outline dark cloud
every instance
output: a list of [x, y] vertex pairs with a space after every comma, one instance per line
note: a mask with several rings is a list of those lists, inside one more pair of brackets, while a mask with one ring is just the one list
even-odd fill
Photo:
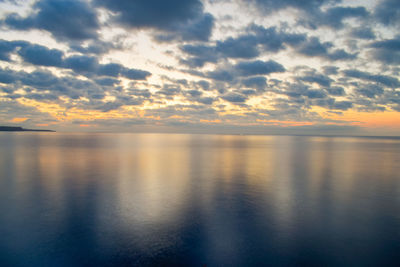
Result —
[[17, 79], [17, 73], [15, 71], [8, 69], [1, 69], [0, 67], [0, 83], [6, 84], [10, 84], [15, 82]]
[[340, 29], [344, 26], [343, 21], [344, 19], [349, 18], [363, 18], [369, 15], [368, 11], [363, 7], [334, 7], [329, 9], [321, 15], [323, 19], [318, 22], [332, 27], [336, 29]]
[[16, 45], [12, 42], [4, 40], [0, 40], [0, 60], [5, 61], [10, 61], [10, 53], [14, 51], [16, 47]]
[[335, 66], [324, 66], [323, 69], [324, 74], [329, 75], [334, 75], [338, 74], [338, 72], [339, 68]]
[[257, 40], [255, 36], [248, 35], [242, 36], [235, 38], [230, 37], [223, 41], [218, 41], [216, 47], [216, 51], [225, 57], [236, 58], [252, 58], [257, 57], [260, 53], [257, 47]]
[[396, 0], [381, 0], [376, 7], [374, 13], [376, 17], [379, 21], [385, 25], [390, 26], [388, 25], [395, 26], [399, 26], [400, 20], [400, 1]]
[[188, 24], [183, 24], [175, 27], [173, 31], [172, 30], [158, 34], [155, 37], [156, 40], [160, 42], [167, 42], [184, 40], [185, 41], [208, 41], [209, 37], [211, 36], [214, 25], [214, 19], [211, 14], [207, 13], [202, 17], [196, 20], [194, 20]]
[[[227, 82], [233, 85], [238, 82], [238, 77], [243, 77], [263, 75], [267, 75], [271, 73], [280, 72], [284, 72], [285, 68], [280, 64], [272, 60], [266, 61], [257, 60], [255, 61], [246, 61], [240, 62], [233, 66], [227, 64], [214, 70], [205, 73], [205, 77], [218, 81]], [[261, 78], [257, 78], [254, 80], [247, 80], [247, 83], [251, 84], [252, 83], [262, 83]], [[195, 74], [202, 77], [204, 73], [199, 73]], [[246, 79], [243, 80], [246, 82]], [[224, 91], [224, 89], [221, 90]]]
[[282, 29], [278, 31], [276, 27], [272, 27], [266, 28], [258, 25], [252, 24], [248, 30], [252, 32], [258, 42], [256, 43], [261, 45], [264, 51], [273, 52], [277, 52], [285, 48], [285, 45], [295, 46], [305, 41], [307, 37], [306, 34], [289, 33]]
[[192, 40], [203, 41], [208, 41], [212, 33], [212, 32], [214, 25], [214, 18], [211, 14], [207, 13], [198, 20], [188, 25], [182, 29], [182, 39], [188, 41]]
[[341, 110], [347, 110], [353, 107], [353, 103], [350, 101], [335, 101], [331, 107], [332, 109]]
[[353, 107], [353, 103], [350, 101], [337, 101], [333, 98], [326, 98], [324, 99], [318, 99], [314, 101], [314, 105], [320, 106], [326, 108], [334, 110], [340, 110], [344, 111], [349, 109]]
[[253, 77], [247, 78], [242, 80], [242, 84], [246, 87], [250, 88], [254, 88], [260, 91], [264, 90], [266, 88], [267, 84], [267, 80], [265, 77], [261, 76], [255, 76], [257, 77]]
[[361, 27], [352, 29], [351, 34], [351, 36], [357, 38], [362, 39], [371, 40], [376, 38], [376, 36], [374, 32], [371, 28], [367, 27], [363, 26], [365, 27]]
[[336, 96], [341, 96], [345, 95], [345, 91], [343, 87], [333, 86], [335, 87], [332, 87], [326, 88], [327, 92], [331, 95]]
[[181, 51], [191, 56], [180, 61], [182, 63], [192, 67], [201, 67], [208, 62], [215, 63], [222, 59], [230, 58], [247, 59], [258, 57], [263, 52], [277, 52], [286, 48], [287, 45], [293, 47], [298, 45], [306, 40], [306, 34], [301, 34], [289, 33], [283, 30], [278, 31], [276, 27], [265, 28], [258, 25], [253, 24], [246, 28], [246, 34], [235, 37], [229, 37], [222, 41], [217, 41], [215, 45], [184, 45], [180, 47]]
[[400, 87], [400, 82], [397, 78], [389, 76], [383, 75], [377, 75], [366, 72], [363, 72], [358, 70], [352, 69], [348, 69], [350, 70], [345, 70], [343, 71], [344, 75], [348, 77], [361, 79], [363, 80], [372, 81], [383, 85], [392, 88], [396, 88]]
[[113, 63], [107, 63], [109, 64], [104, 64], [98, 67], [97, 74], [100, 75], [115, 77], [118, 77], [123, 67], [121, 64]]
[[270, 13], [279, 10], [289, 8], [294, 8], [308, 12], [312, 12], [319, 9], [323, 5], [331, 3], [336, 3], [341, 1], [339, 0], [305, 0], [301, 1], [293, 0], [283, 0], [279, 1], [271, 0], [253, 0], [247, 1], [241, 0], [247, 4], [250, 2], [257, 5], [261, 10], [259, 11]]
[[120, 64], [115, 63], [101, 64], [98, 61], [98, 57], [85, 55], [73, 55], [65, 58], [63, 51], [56, 49], [50, 49], [45, 46], [38, 45], [23, 41], [10, 41], [0, 40], [0, 57], [3, 50], [3, 58], [9, 60], [10, 54], [18, 48], [19, 48], [18, 53], [20, 57], [24, 60], [24, 62], [39, 66], [52, 66], [62, 68], [71, 69], [77, 74], [88, 76], [94, 76], [92, 75], [117, 77], [122, 76], [132, 80], [144, 80], [152, 74], [147, 71], [131, 68], [127, 68]]
[[185, 64], [191, 67], [202, 67], [205, 63], [210, 62], [216, 63], [219, 59], [219, 55], [218, 55], [215, 47], [207, 45], [184, 45], [180, 47], [181, 51], [190, 55], [192, 57], [186, 58], [188, 59], [181, 60], [181, 63]]
[[122, 76], [132, 80], [145, 80], [149, 75], [150, 77], [151, 73], [147, 71], [137, 69], [133, 69], [123, 68], [121, 72], [121, 74]]
[[245, 90], [240, 90], [240, 93], [245, 95], [248, 96], [252, 95], [256, 95], [258, 94], [257, 90], [249, 89], [243, 89]]
[[127, 26], [140, 28], [143, 27], [153, 27], [163, 29], [167, 29], [172, 27], [179, 23], [185, 23], [189, 21], [194, 17], [197, 17], [202, 14], [204, 8], [200, 0], [175, 0], [171, 1], [153, 0], [138, 0], [134, 1], [126, 0], [95, 0], [94, 2], [98, 5], [106, 8], [116, 13], [116, 20], [122, 24]]
[[191, 96], [194, 97], [201, 96], [202, 94], [202, 92], [197, 90], [187, 90], [189, 91], [185, 91]]
[[311, 73], [310, 74], [310, 75], [303, 76], [298, 78], [298, 80], [299, 80], [311, 83], [316, 83], [322, 86], [329, 87], [333, 81], [332, 79], [327, 76], [321, 74]]
[[121, 49], [124, 47], [122, 42], [117, 38], [115, 41], [115, 38], [112, 42], [108, 42], [99, 40], [91, 41], [86, 44], [76, 43], [71, 43], [70, 45], [70, 49], [77, 52], [84, 54], [102, 55], [114, 49]]
[[360, 88], [357, 88], [356, 91], [360, 94], [369, 98], [374, 98], [377, 96], [382, 95], [384, 91], [381, 87], [377, 85], [369, 84], [370, 85], [366, 85]]
[[234, 76], [233, 72], [228, 70], [220, 69], [222, 70], [218, 69], [207, 73], [207, 76], [212, 79], [219, 81], [224, 81], [228, 82], [233, 81], [235, 77]]
[[39, 70], [35, 70], [35, 71], [28, 73], [24, 72], [20, 72], [19, 74], [19, 78], [21, 82], [25, 85], [35, 87], [35, 89], [45, 90], [49, 88], [51, 86], [56, 85], [59, 83], [59, 79], [50, 72], [49, 71]]
[[[123, 105], [141, 103], [148, 93], [143, 89], [143, 94], [133, 93], [132, 91], [126, 92], [114, 86], [120, 82], [117, 79], [105, 77], [92, 80], [88, 79], [84, 80], [70, 76], [58, 77], [49, 71], [41, 70], [37, 70], [30, 72], [21, 71], [17, 72], [9, 69], [0, 69], [0, 82], [23, 90], [26, 94], [18, 95], [13, 93], [14, 90], [11, 86], [10, 90], [2, 90], [15, 99], [21, 97], [38, 100], [59, 100], [60, 96], [69, 97], [73, 102], [67, 103], [58, 102], [67, 106], [74, 106], [85, 109], [95, 109], [105, 111], [117, 108]], [[119, 100], [106, 104], [103, 100], [107, 94], [115, 96]], [[89, 102], [80, 100], [81, 97], [85, 97]]]
[[340, 60], [351, 60], [356, 59], [358, 54], [356, 53], [352, 53], [354, 54], [349, 53], [342, 49], [337, 49], [324, 56], [328, 59], [333, 61]]
[[314, 29], [318, 28], [320, 26], [326, 26], [330, 27], [334, 29], [340, 29], [344, 27], [343, 20], [350, 18], [364, 18], [369, 15], [368, 11], [363, 7], [330, 7], [326, 11], [322, 11], [316, 10], [309, 15], [307, 19], [300, 20], [300, 24], [307, 26]]
[[311, 37], [307, 42], [302, 45], [298, 51], [300, 53], [309, 56], [326, 56], [328, 53], [328, 49], [332, 47], [333, 45], [332, 43], [328, 42], [321, 43], [319, 39], [316, 37]]
[[23, 95], [24, 98], [29, 99], [30, 99], [38, 101], [47, 101], [49, 100], [54, 101], [59, 99], [59, 97], [57, 95], [49, 93], [30, 93]]
[[114, 86], [120, 83], [120, 81], [119, 80], [114, 78], [105, 77], [103, 78], [99, 78], [95, 79], [95, 82], [100, 85], [103, 86]]
[[35, 65], [44, 66], [50, 66], [61, 67], [63, 63], [63, 57], [64, 53], [57, 49], [50, 49], [44, 46], [32, 44], [26, 45], [20, 48], [18, 54], [22, 57], [24, 61]]
[[311, 57], [320, 57], [328, 59], [333, 61], [340, 60], [346, 60], [355, 59], [357, 56], [357, 54], [352, 54], [348, 53], [342, 49], [332, 50], [334, 44], [330, 42], [325, 42], [321, 43], [317, 37], [310, 37], [307, 41], [302, 43], [298, 49], [297, 52], [304, 55]]
[[325, 98], [327, 95], [325, 91], [323, 90], [311, 89], [313, 90], [308, 90], [306, 96], [307, 94], [307, 97], [312, 99], [319, 98]]
[[282, 30], [278, 31], [276, 27], [265, 28], [259, 25], [251, 24], [246, 30], [246, 34], [234, 38], [230, 37], [223, 41], [218, 41], [216, 45], [216, 49], [223, 57], [238, 58], [252, 58], [257, 57], [260, 53], [260, 51], [269, 52], [277, 52], [286, 48], [286, 45], [295, 46], [306, 40], [306, 34], [299, 34], [289, 33]]
[[235, 67], [235, 68], [241, 76], [242, 76], [265, 75], [276, 72], [284, 72], [285, 68], [280, 64], [272, 60], [267, 61], [255, 60], [257, 61], [242, 62], [238, 63]]
[[395, 37], [397, 38], [383, 40], [374, 42], [369, 46], [375, 49], [372, 52], [372, 56], [376, 59], [386, 64], [391, 64], [395, 65], [400, 64], [400, 36]]
[[160, 89], [162, 90], [157, 91], [157, 93], [166, 96], [167, 98], [169, 97], [173, 97], [173, 96], [181, 94], [182, 91], [180, 87], [173, 84], [164, 84], [164, 86]]
[[229, 102], [236, 103], [244, 103], [247, 99], [247, 97], [241, 94], [235, 93], [229, 93], [221, 97], [223, 99]]
[[64, 66], [71, 69], [77, 73], [91, 73], [95, 72], [98, 67], [99, 63], [98, 62], [97, 57], [87, 56], [83, 55], [83, 56], [79, 55], [75, 55], [69, 57], [65, 59]]
[[179, 37], [185, 40], [201, 40], [206, 41], [210, 37], [214, 22], [212, 15], [203, 12], [204, 8], [201, 0], [174, 0], [170, 1], [158, 0], [138, 0], [134, 1], [126, 0], [95, 0], [94, 3], [98, 6], [104, 7], [113, 12], [115, 21], [121, 25], [130, 28], [151, 28], [167, 32], [167, 34], [158, 35], [156, 39], [166, 41], [173, 40]]
[[204, 80], [201, 80], [195, 83], [202, 88], [202, 89], [207, 91], [208, 90], [210, 89], [210, 84], [209, 82]]
[[212, 103], [216, 101], [216, 99], [212, 97], [199, 97], [201, 98], [196, 98], [195, 101], [196, 101], [203, 104], [208, 105], [214, 104]]
[[10, 14], [5, 18], [4, 23], [11, 28], [19, 30], [25, 30], [36, 29], [45, 30], [49, 32], [57, 39], [65, 41], [75, 40], [80, 41], [88, 39], [96, 39], [98, 36], [97, 32], [100, 26], [94, 9], [89, 6], [87, 2], [76, 0], [60, 0], [56, 1], [50, 0], [39, 0], [34, 6], [34, 12], [26, 17], [21, 17], [17, 14], [14, 13]]
[[131, 88], [130, 90], [129, 88], [127, 93], [130, 95], [141, 97], [148, 98], [152, 97], [151, 96], [151, 92], [147, 89], [139, 89]]

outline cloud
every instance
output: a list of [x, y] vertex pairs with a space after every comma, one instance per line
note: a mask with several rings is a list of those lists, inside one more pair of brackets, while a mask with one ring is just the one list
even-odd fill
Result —
[[[70, 76], [58, 77], [49, 71], [41, 70], [37, 70], [30, 72], [21, 71], [17, 72], [9, 69], [0, 69], [0, 82], [9, 85], [11, 90], [2, 90], [9, 95], [6, 97], [15, 96], [20, 99], [21, 97], [38, 100], [57, 100], [60, 96], [64, 96], [74, 100], [84, 97], [91, 99], [104, 99], [106, 90], [110, 94], [118, 95], [114, 87], [109, 85], [118, 82], [118, 80], [111, 81], [101, 80], [82, 80]], [[26, 92], [23, 94], [17, 95], [13, 93], [14, 90], [12, 86]], [[89, 104], [87, 108], [91, 108]]]
[[272, 52], [277, 52], [286, 48], [285, 45], [294, 46], [298, 45], [306, 40], [307, 36], [306, 34], [291, 33], [287, 32], [283, 29], [278, 30], [277, 27], [272, 27], [266, 28], [255, 24], [251, 24], [248, 30], [253, 33], [257, 41], [257, 45], [258, 44], [262, 45], [263, 51]]
[[123, 68], [121, 72], [121, 74], [122, 76], [132, 80], [145, 80], [149, 75], [150, 77], [151, 73], [147, 71], [137, 69], [133, 69]]
[[1, 69], [0, 67], [0, 83], [6, 84], [10, 84], [15, 82], [18, 78], [17, 77], [17, 73], [14, 71], [10, 69]]
[[229, 93], [227, 94], [222, 96], [221, 98], [229, 102], [236, 103], [244, 103], [247, 99], [247, 97], [241, 94], [235, 93]]
[[27, 118], [24, 122], [24, 126], [28, 128], [29, 125], [33, 126], [37, 123], [49, 122], [55, 122], [55, 119], [46, 113], [45, 112], [41, 112], [36, 108], [23, 105], [13, 100], [0, 100], [0, 121], [4, 122], [9, 121], [16, 117]]
[[94, 76], [92, 75], [117, 77], [121, 76], [133, 80], [144, 80], [152, 74], [147, 71], [131, 68], [124, 67], [123, 65], [115, 63], [101, 64], [98, 61], [98, 57], [83, 55], [73, 55], [65, 58], [63, 51], [56, 49], [50, 49], [45, 46], [38, 45], [23, 41], [11, 41], [0, 40], [0, 57], [2, 50], [4, 59], [9, 60], [10, 54], [18, 47], [19, 49], [17, 53], [24, 61], [24, 62], [39, 66], [52, 66], [60, 68], [64, 68], [73, 70], [77, 74], [88, 76]]
[[235, 78], [233, 72], [230, 70], [220, 69], [216, 69], [216, 70], [208, 72], [207, 73], [207, 77], [211, 78], [212, 79], [220, 81], [224, 81], [229, 82], [234, 80]]
[[56, 39], [64, 41], [81, 41], [89, 39], [97, 39], [100, 26], [97, 16], [93, 8], [90, 7], [87, 2], [76, 0], [60, 0], [56, 1], [50, 0], [41, 0], [33, 5], [34, 11], [26, 17], [22, 17], [15, 13], [10, 14], [5, 18], [4, 23], [12, 29], [21, 30], [26, 30], [35, 29], [44, 30], [50, 32]]
[[308, 90], [306, 96], [307, 94], [307, 97], [312, 99], [319, 98], [325, 98], [327, 95], [325, 91], [324, 90], [312, 89], [313, 90]]
[[374, 42], [369, 46], [374, 49], [372, 52], [372, 57], [377, 60], [381, 61], [382, 63], [394, 65], [400, 64], [400, 36], [395, 37], [397, 38], [383, 40]]
[[[229, 37], [226, 40], [217, 42], [216, 50], [226, 57], [237, 58], [250, 58], [257, 57], [261, 51], [268, 52], [277, 52], [286, 48], [286, 45], [295, 46], [306, 40], [306, 35], [302, 34], [288, 33], [281, 29], [278, 32], [277, 27], [272, 27], [266, 28], [262, 26], [254, 24], [251, 24], [246, 30], [247, 33], [236, 38]], [[261, 48], [260, 52], [259, 46]]]
[[246, 4], [250, 2], [256, 5], [262, 9], [259, 11], [270, 13], [275, 11], [289, 8], [293, 8], [301, 10], [306, 12], [310, 12], [314, 11], [318, 9], [322, 6], [326, 4], [340, 2], [340, 0], [306, 0], [302, 1], [292, 0], [283, 0], [279, 1], [271, 0], [252, 0], [248, 1], [242, 1]]
[[179, 37], [185, 40], [201, 40], [205, 41], [209, 39], [215, 21], [210, 13], [204, 13], [203, 3], [199, 0], [174, 0], [170, 1], [158, 0], [138, 0], [134, 1], [126, 0], [94, 0], [95, 5], [108, 9], [114, 14], [113, 18], [115, 22], [125, 27], [138, 29], [147, 28], [155, 29], [166, 33], [157, 36], [157, 39], [164, 41], [173, 40]]
[[360, 27], [352, 29], [351, 33], [350, 33], [352, 37], [361, 39], [370, 40], [377, 38], [374, 32], [371, 28], [365, 26], [361, 26], [363, 27]]
[[95, 79], [95, 82], [100, 85], [103, 86], [114, 86], [120, 83], [120, 81], [119, 80], [114, 78], [105, 77], [103, 78], [99, 78]]
[[233, 58], [252, 58], [257, 57], [260, 53], [257, 47], [257, 40], [255, 36], [247, 35], [246, 36], [242, 36], [235, 38], [230, 37], [223, 41], [218, 41], [215, 48], [217, 52], [221, 54], [221, 56]]
[[204, 66], [205, 63], [210, 62], [216, 63], [219, 59], [220, 56], [218, 55], [215, 47], [207, 45], [192, 45], [188, 44], [186, 45], [180, 46], [180, 50], [185, 53], [190, 54], [188, 55], [192, 56], [187, 59], [184, 59], [180, 60], [180, 62], [191, 67], [200, 67]]
[[46, 90], [47, 89], [51, 86], [56, 85], [59, 83], [59, 79], [50, 72], [48, 71], [40, 70], [36, 70], [34, 71], [29, 73], [25, 72], [19, 72], [19, 78], [21, 82], [25, 85], [32, 86], [38, 89]]
[[349, 60], [357, 58], [357, 54], [352, 54], [348, 53], [342, 49], [337, 49], [332, 51], [333, 43], [329, 42], [325, 42], [321, 43], [317, 37], [310, 37], [307, 41], [302, 43], [297, 50], [298, 53], [304, 55], [311, 57], [321, 57], [332, 61], [341, 60]]
[[160, 89], [162, 90], [157, 91], [157, 94], [162, 95], [168, 98], [168, 99], [172, 99], [172, 97], [177, 95], [181, 94], [182, 91], [180, 87], [174, 84], [164, 84], [164, 86]]
[[313, 73], [309, 73], [309, 75], [304, 76], [297, 78], [298, 80], [307, 82], [312, 83], [316, 83], [322, 86], [329, 87], [333, 81], [332, 79], [327, 76], [320, 74]]
[[235, 68], [241, 76], [242, 76], [265, 75], [276, 72], [284, 72], [285, 68], [280, 64], [272, 60], [266, 61], [257, 60], [255, 61], [241, 62], [236, 65]]
[[369, 14], [365, 7], [345, 7], [339, 6], [341, 7], [333, 7], [329, 8], [325, 11], [316, 10], [313, 12], [305, 19], [300, 20], [300, 24], [307, 26], [311, 28], [315, 29], [321, 26], [326, 26], [330, 27], [334, 29], [342, 29], [344, 26], [343, 20], [350, 18], [366, 18]]
[[5, 61], [10, 61], [10, 53], [14, 51], [16, 47], [15, 43], [13, 42], [8, 41], [4, 40], [0, 40], [0, 60]]
[[400, 87], [400, 82], [397, 78], [385, 75], [373, 74], [353, 69], [343, 70], [344, 75], [348, 77], [361, 79], [363, 80], [372, 81], [383, 85], [387, 87], [393, 88], [397, 88]]
[[345, 91], [343, 87], [333, 86], [335, 87], [332, 87], [326, 88], [327, 92], [331, 95], [336, 96], [343, 96], [345, 95]]
[[[191, 72], [193, 75], [204, 76], [210, 79], [218, 81], [227, 82], [234, 84], [238, 82], [238, 77], [245, 77], [263, 75], [267, 75], [273, 73], [280, 72], [284, 72], [285, 68], [280, 64], [272, 60], [266, 61], [257, 60], [253, 61], [244, 61], [240, 62], [235, 65], [226, 64], [213, 70], [214, 71], [209, 71], [204, 74], [202, 72], [196, 73]], [[252, 82], [255, 83], [254, 79]], [[246, 82], [251, 82], [250, 80]]]
[[109, 64], [104, 64], [98, 67], [97, 74], [100, 75], [115, 77], [118, 77], [123, 67], [121, 64], [113, 63], [107, 63]]
[[333, 66], [325, 66], [321, 69], [323, 69], [324, 74], [329, 75], [334, 75], [338, 74], [339, 67]]
[[162, 42], [167, 42], [183, 40], [186, 41], [208, 41], [212, 33], [214, 25], [214, 18], [211, 14], [207, 13], [204, 16], [187, 24], [183, 24], [178, 26], [172, 30], [158, 34], [155, 37], [157, 41]]
[[363, 86], [365, 87], [357, 88], [356, 90], [358, 93], [369, 98], [375, 98], [375, 97], [383, 94], [384, 90], [379, 86], [371, 84], [367, 85]]
[[382, 23], [387, 26], [399, 26], [400, 20], [400, 2], [397, 0], [381, 0], [376, 7], [375, 10], [374, 14], [377, 19]]
[[98, 61], [96, 57], [88, 56], [75, 55], [69, 57], [65, 59], [64, 66], [73, 70], [74, 72], [79, 73], [83, 73], [87, 72], [91, 73], [95, 71], [98, 67]]
[[260, 91], [264, 90], [266, 88], [267, 84], [267, 79], [263, 76], [255, 76], [257, 77], [253, 77], [247, 78], [242, 80], [242, 84], [246, 87], [250, 88], [254, 88]]
[[185, 53], [190, 55], [190, 57], [181, 60], [181, 63], [193, 67], [203, 67], [206, 62], [216, 63], [220, 60], [229, 58], [246, 59], [251, 59], [260, 56], [262, 52], [274, 53], [285, 49], [287, 45], [294, 47], [305, 41], [307, 37], [306, 34], [289, 33], [281, 29], [278, 31], [276, 27], [265, 28], [259, 25], [252, 24], [246, 28], [246, 34], [235, 37], [229, 37], [224, 40], [216, 41], [215, 45], [203, 45], [205, 44], [191, 45], [187, 44], [180, 47], [180, 50]]
[[64, 53], [57, 49], [50, 49], [44, 46], [32, 44], [22, 46], [18, 52], [18, 54], [22, 57], [24, 61], [35, 65], [44, 66], [52, 66], [61, 67], [63, 62], [63, 57]]
[[105, 54], [111, 50], [123, 49], [123, 43], [117, 38], [112, 41], [113, 42], [108, 42], [100, 40], [96, 40], [88, 42], [84, 44], [80, 43], [75, 43], [75, 42], [70, 44], [70, 49], [77, 52], [84, 54], [88, 54], [99, 55]]
[[333, 105], [334, 106], [331, 106], [332, 109], [341, 110], [347, 110], [353, 107], [353, 103], [349, 101], [335, 101]]
[[[111, 113], [103, 116], [143, 116], [143, 124], [156, 125], [155, 120], [166, 126], [191, 127], [197, 123], [205, 126], [213, 124], [231, 125], [268, 124], [271, 120], [316, 123], [349, 123], [345, 109], [366, 112], [381, 110], [400, 110], [400, 82], [398, 78], [400, 58], [400, 40], [395, 27], [398, 23], [397, 10], [379, 10], [398, 5], [394, 1], [380, 0], [375, 6], [358, 2], [359, 6], [335, 0], [248, 0], [224, 0], [232, 10], [213, 1], [193, 0], [139, 0], [135, 1], [121, 0], [34, 0], [30, 5], [21, 1], [19, 14], [4, 12], [0, 23], [10, 41], [0, 40], [0, 100], [21, 101], [29, 99], [42, 103], [53, 103], [64, 109], [66, 114], [77, 109]], [[135, 62], [128, 59], [138, 59], [141, 64], [146, 64], [152, 72], [135, 68]], [[22, 37], [25, 41], [14, 41], [17, 29], [29, 31]], [[345, 121], [334, 121], [327, 117], [328, 112], [342, 115]], [[233, 11], [244, 7], [243, 2], [251, 8], [236, 17]], [[40, 42], [35, 41], [37, 30], [48, 32]], [[323, 107], [324, 113], [317, 114], [314, 107]], [[117, 62], [131, 62], [129, 66]], [[256, 6], [259, 14], [252, 12]], [[388, 18], [381, 17], [386, 12]], [[117, 124], [124, 123], [122, 118]]]

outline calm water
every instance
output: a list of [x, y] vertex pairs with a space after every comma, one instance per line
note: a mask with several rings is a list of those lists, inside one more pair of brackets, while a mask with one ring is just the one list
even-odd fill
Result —
[[120, 265], [146, 266], [151, 265], [170, 266], [257, 266], [264, 265], [287, 266], [299, 265], [304, 266], [383, 266], [400, 265], [400, 140], [392, 139], [314, 137], [120, 134], [4, 133], [0, 133], [0, 266], [94, 266]]

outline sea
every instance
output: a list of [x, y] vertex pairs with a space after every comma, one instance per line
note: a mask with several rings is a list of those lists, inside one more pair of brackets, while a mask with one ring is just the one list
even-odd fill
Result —
[[400, 266], [400, 139], [376, 137], [271, 136], [176, 134], [87, 133], [5, 132], [0, 134], [0, 266]]

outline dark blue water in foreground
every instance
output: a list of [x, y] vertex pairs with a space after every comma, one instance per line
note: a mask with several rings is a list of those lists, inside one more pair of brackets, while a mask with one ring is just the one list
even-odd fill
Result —
[[267, 136], [243, 136], [119, 134], [5, 133], [0, 133], [0, 266], [150, 266], [154, 265], [165, 266], [259, 266], [264, 265], [287, 266], [394, 266], [400, 264], [400, 139]]

